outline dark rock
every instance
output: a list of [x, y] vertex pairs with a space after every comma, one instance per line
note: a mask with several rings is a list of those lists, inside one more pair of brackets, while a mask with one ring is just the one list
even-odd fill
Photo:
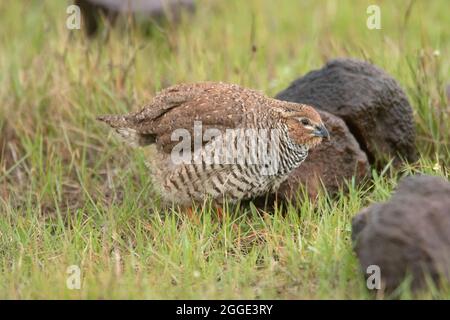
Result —
[[355, 250], [364, 273], [369, 265], [376, 265], [380, 267], [381, 281], [387, 292], [392, 292], [402, 281], [409, 272], [412, 277], [411, 287], [416, 290], [425, 287], [427, 274], [438, 285], [440, 279], [450, 279], [450, 184], [445, 178], [421, 175], [417, 175], [402, 179], [391, 199], [384, 203], [377, 203], [366, 208], [354, 217], [352, 225], [352, 238], [355, 244]]
[[328, 62], [322, 69], [313, 71], [296, 80], [286, 89], [278, 94], [276, 98], [283, 100], [308, 104], [331, 113], [342, 118], [368, 157], [371, 164], [379, 166], [385, 165], [387, 157], [394, 157], [397, 165], [402, 157], [411, 162], [417, 160], [417, 154], [415, 146], [415, 130], [412, 109], [404, 92], [397, 82], [381, 69], [369, 63], [353, 59], [338, 59]]
[[329, 194], [334, 194], [338, 191], [340, 187], [345, 186], [344, 182], [349, 180], [354, 176], [358, 184], [365, 177], [370, 175], [370, 167], [366, 155], [360, 148], [357, 142], [348, 129], [343, 120], [324, 111], [319, 111], [323, 121], [330, 134], [330, 140], [325, 140], [316, 148], [311, 150], [306, 160], [297, 168], [292, 172], [288, 178], [281, 186], [279, 190], [280, 195], [285, 198], [291, 198], [296, 195], [300, 185], [306, 186], [309, 197], [315, 198], [323, 184]]
[[84, 23], [85, 29], [88, 35], [94, 35], [98, 28], [100, 17], [103, 14], [110, 23], [113, 23], [119, 14], [140, 14], [153, 19], [169, 18], [174, 21], [179, 19], [182, 10], [186, 10], [192, 12], [195, 8], [194, 0], [76, 0], [75, 4], [79, 6], [84, 18]]

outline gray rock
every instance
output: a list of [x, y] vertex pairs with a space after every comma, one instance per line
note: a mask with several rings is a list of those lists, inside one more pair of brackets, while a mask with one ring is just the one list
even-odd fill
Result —
[[371, 164], [382, 166], [386, 163], [386, 159], [391, 156], [395, 158], [395, 163], [399, 164], [402, 157], [411, 162], [417, 160], [417, 154], [415, 144], [415, 128], [413, 118], [413, 111], [403, 90], [395, 80], [381, 69], [369, 63], [353, 59], [337, 59], [329, 62], [321, 69], [313, 71], [296, 80], [286, 89], [278, 94], [276, 98], [283, 100], [309, 104], [338, 116], [342, 118], [359, 143], [362, 150], [366, 152]]
[[387, 292], [391, 292], [398, 287], [408, 273], [412, 276], [411, 287], [415, 290], [425, 287], [427, 274], [437, 285], [441, 279], [450, 279], [450, 183], [444, 178], [422, 175], [408, 176], [401, 180], [395, 192], [390, 200], [384, 203], [376, 203], [364, 209], [353, 219], [352, 228], [352, 238], [355, 245], [354, 249], [359, 259], [363, 272], [371, 265], [376, 265], [380, 267], [382, 284]]
[[194, 0], [76, 0], [75, 4], [79, 6], [84, 18], [84, 26], [87, 34], [92, 36], [96, 33], [101, 13], [113, 24], [119, 14], [140, 14], [152, 19], [160, 19], [167, 17], [174, 21], [179, 19], [182, 9], [191, 12], [195, 9], [195, 4]]

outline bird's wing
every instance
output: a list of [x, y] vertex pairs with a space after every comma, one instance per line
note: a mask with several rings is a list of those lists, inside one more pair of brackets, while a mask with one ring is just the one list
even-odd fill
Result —
[[194, 122], [197, 134], [201, 130], [202, 136], [207, 129], [217, 129], [222, 132], [229, 128], [238, 128], [242, 126], [259, 106], [259, 102], [265, 97], [258, 92], [235, 85], [220, 83], [198, 83], [196, 84], [182, 84], [164, 90], [154, 98], [151, 104], [145, 107], [139, 112], [123, 116], [108, 116], [99, 118], [115, 128], [125, 127], [135, 130], [138, 134], [154, 136], [155, 141], [160, 150], [169, 153], [179, 141], [172, 141], [172, 134], [178, 129], [185, 129], [184, 133], [188, 131], [193, 141], [194, 133]]

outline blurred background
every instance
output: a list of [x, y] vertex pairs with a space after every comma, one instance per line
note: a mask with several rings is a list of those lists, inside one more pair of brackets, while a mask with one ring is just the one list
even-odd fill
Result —
[[[293, 285], [288, 272], [270, 273], [277, 263], [266, 260], [261, 272], [257, 274], [255, 255], [239, 256], [240, 261], [214, 254], [226, 252], [227, 240], [220, 238], [210, 254], [211, 264], [205, 265], [195, 260], [196, 243], [191, 236], [203, 239], [200, 231], [178, 231], [176, 223], [147, 222], [148, 213], [155, 205], [146, 194], [149, 182], [142, 155], [134, 152], [107, 136], [107, 130], [95, 121], [97, 114], [124, 113], [138, 109], [163, 88], [178, 83], [210, 80], [230, 82], [261, 90], [272, 97], [296, 78], [336, 57], [354, 57], [374, 63], [392, 75], [405, 90], [413, 107], [418, 136], [417, 142], [421, 156], [420, 169], [444, 175], [450, 159], [449, 146], [450, 129], [448, 93], [450, 80], [450, 24], [448, 0], [355, 1], [313, 0], [185, 1], [162, 4], [158, 1], [134, 1], [135, 5], [124, 5], [125, 1], [75, 1], [81, 9], [80, 29], [67, 27], [76, 23], [71, 1], [47, 0], [0, 1], [0, 205], [1, 265], [9, 271], [0, 276], [1, 297], [211, 297], [365, 297], [359, 281], [347, 279], [356, 269], [348, 244], [349, 216], [345, 216], [336, 238], [317, 235], [317, 229], [306, 231], [305, 243], [317, 249], [300, 253], [278, 251], [284, 270], [306, 269], [303, 279], [320, 275], [325, 281], [312, 281], [306, 286]], [[83, 265], [90, 288], [77, 292], [68, 292], [65, 287], [65, 266], [75, 262]], [[281, 243], [277, 235], [261, 243], [258, 236], [248, 239], [250, 248], [268, 253]], [[374, 4], [380, 7], [382, 29], [369, 29], [367, 7]], [[388, 176], [370, 199], [383, 199], [395, 183]], [[362, 195], [342, 200], [346, 207], [356, 210], [365, 200]], [[134, 285], [136, 275], [152, 289], [161, 281], [158, 294]], [[221, 269], [223, 283], [220, 290], [215, 285], [217, 269]], [[258, 289], [253, 286], [258, 279], [266, 279]], [[184, 244], [189, 247], [175, 249], [173, 243]], [[210, 291], [202, 296], [197, 285]], [[202, 270], [200, 278], [195, 276], [194, 270]], [[262, 221], [254, 230], [262, 230]]]

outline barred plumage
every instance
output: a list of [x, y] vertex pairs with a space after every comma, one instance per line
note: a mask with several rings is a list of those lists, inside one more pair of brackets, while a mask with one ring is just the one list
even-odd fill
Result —
[[310, 106], [271, 99], [257, 91], [243, 88], [237, 85], [207, 82], [209, 83], [181, 84], [164, 90], [156, 96], [150, 104], [137, 113], [117, 116], [104, 116], [97, 118], [107, 123], [123, 138], [132, 145], [145, 147], [156, 188], [167, 202], [188, 205], [195, 201], [202, 201], [208, 196], [220, 203], [225, 199], [235, 202], [244, 199], [249, 199], [276, 190], [294, 168], [298, 167], [307, 156], [309, 149], [320, 143], [323, 137], [328, 137], [328, 133], [322, 124], [319, 114]]

